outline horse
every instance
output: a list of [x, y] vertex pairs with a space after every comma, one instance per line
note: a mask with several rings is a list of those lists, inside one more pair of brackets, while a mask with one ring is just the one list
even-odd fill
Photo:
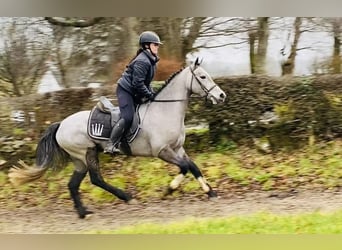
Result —
[[[189, 99], [192, 94], [205, 98], [215, 104], [224, 102], [226, 98], [225, 92], [216, 84], [208, 73], [202, 67], [198, 59], [193, 63], [175, 72], [156, 93], [154, 101], [141, 104], [137, 112], [141, 118], [139, 131], [134, 140], [129, 143], [131, 156], [156, 157], [168, 163], [178, 166], [180, 171], [166, 189], [165, 195], [170, 195], [178, 188], [188, 171], [193, 175], [209, 199], [217, 198], [217, 194], [206, 180], [198, 167], [187, 154], [183, 146], [185, 139], [185, 126], [184, 121]], [[21, 167], [13, 166], [9, 171], [8, 176], [11, 183], [15, 185], [21, 185], [41, 178], [48, 169], [61, 170], [72, 160], [74, 169], [68, 185], [70, 195], [79, 218], [84, 218], [93, 213], [84, 206], [79, 193], [79, 188], [82, 181], [89, 172], [91, 183], [107, 191], [129, 204], [138, 202], [129, 193], [107, 183], [100, 173], [99, 155], [102, 151], [107, 141], [91, 138], [87, 130], [87, 125], [91, 110], [75, 112], [64, 119], [49, 126], [43, 134], [37, 145], [36, 152], [36, 165], [28, 166], [24, 162], [20, 162]]]

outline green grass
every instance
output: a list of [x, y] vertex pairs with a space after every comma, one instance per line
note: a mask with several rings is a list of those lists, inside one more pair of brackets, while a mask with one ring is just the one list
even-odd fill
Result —
[[90, 233], [107, 234], [111, 233], [112, 234], [337, 234], [342, 233], [342, 211], [326, 214], [317, 212], [308, 214], [296, 215], [287, 215], [279, 216], [268, 213], [259, 213], [251, 215], [223, 218], [207, 219], [209, 218], [201, 219], [192, 218], [184, 221], [161, 224], [145, 223], [147, 224], [139, 224], [134, 226], [124, 227], [114, 231], [104, 231], [88, 232]]
[[[341, 187], [342, 173], [342, 159], [340, 155], [342, 151], [342, 140], [336, 140], [328, 143], [320, 143], [294, 152], [279, 152], [271, 154], [263, 154], [253, 149], [240, 147], [224, 151], [210, 151], [203, 153], [190, 153], [190, 157], [198, 166], [213, 188], [223, 192], [246, 192], [258, 190], [268, 191], [277, 190], [288, 190], [304, 188], [332, 189]], [[124, 190], [130, 189], [139, 200], [146, 200], [152, 198], [160, 198], [162, 193], [179, 171], [178, 167], [153, 158], [129, 157], [117, 157], [113, 159], [103, 155], [100, 161], [102, 175], [107, 182]], [[58, 197], [65, 199], [69, 196], [67, 186], [74, 168], [71, 163], [65, 169], [57, 173], [49, 171], [45, 177], [38, 181], [15, 189], [9, 184], [7, 175], [4, 171], [0, 171], [0, 198], [4, 199], [9, 196], [15, 197], [19, 193], [42, 199], [53, 200]], [[100, 203], [111, 202], [118, 198], [91, 184], [88, 175], [82, 183], [80, 190], [84, 198]], [[189, 173], [180, 187], [180, 191], [198, 195], [204, 195], [197, 181]], [[175, 197], [182, 192], [174, 192]]]

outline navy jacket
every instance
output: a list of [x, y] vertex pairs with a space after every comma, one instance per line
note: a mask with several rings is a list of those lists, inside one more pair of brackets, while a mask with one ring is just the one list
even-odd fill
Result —
[[149, 50], [144, 50], [135, 58], [134, 58], [126, 68], [121, 77], [118, 81], [118, 84], [127, 91], [137, 100], [144, 98], [150, 99], [154, 95], [150, 85], [155, 73], [156, 69], [156, 63], [158, 62], [159, 58], [152, 55]]

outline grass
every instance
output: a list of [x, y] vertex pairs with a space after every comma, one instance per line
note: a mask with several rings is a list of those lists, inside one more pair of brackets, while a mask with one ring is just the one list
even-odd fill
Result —
[[337, 234], [342, 233], [342, 211], [331, 213], [315, 213], [296, 215], [285, 215], [281, 216], [268, 213], [259, 213], [251, 215], [240, 216], [225, 218], [216, 218], [212, 219], [206, 218], [203, 219], [191, 218], [184, 221], [160, 224], [148, 223], [125, 227], [112, 231], [100, 231], [90, 232], [88, 233], [109, 234]]
[[[191, 158], [199, 167], [206, 178], [213, 187], [224, 193], [226, 189], [231, 193], [237, 191], [241, 193], [242, 189], [246, 192], [254, 190], [289, 190], [306, 187], [307, 188], [332, 189], [341, 187], [342, 173], [342, 160], [340, 156], [342, 149], [342, 140], [337, 140], [327, 143], [318, 144], [293, 152], [279, 152], [272, 154], [263, 154], [253, 149], [238, 147], [238, 148], [202, 153], [190, 153]], [[109, 183], [125, 190], [129, 189], [141, 200], [152, 198], [160, 198], [161, 193], [178, 173], [178, 168], [159, 159], [132, 157], [120, 157], [113, 159], [103, 156], [100, 162], [103, 176]], [[67, 168], [58, 173], [49, 172], [44, 178], [36, 182], [15, 189], [9, 184], [7, 175], [4, 171], [0, 171], [0, 198], [4, 198], [9, 196], [16, 197], [20, 192], [35, 197], [38, 203], [39, 197], [52, 196], [66, 199], [68, 195], [67, 184], [72, 173], [74, 167], [70, 163]], [[90, 199], [97, 202], [111, 202], [117, 198], [90, 183], [89, 176], [82, 182], [81, 189], [84, 199]], [[203, 195], [202, 191], [190, 172], [181, 186], [181, 190], [188, 193]], [[173, 195], [179, 195], [178, 191]]]

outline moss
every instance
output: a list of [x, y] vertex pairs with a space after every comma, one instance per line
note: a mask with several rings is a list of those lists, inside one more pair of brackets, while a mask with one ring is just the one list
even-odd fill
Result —
[[292, 122], [295, 118], [295, 110], [293, 101], [288, 101], [287, 103], [277, 104], [274, 105], [274, 110], [277, 115], [279, 118], [279, 123], [288, 123]]

